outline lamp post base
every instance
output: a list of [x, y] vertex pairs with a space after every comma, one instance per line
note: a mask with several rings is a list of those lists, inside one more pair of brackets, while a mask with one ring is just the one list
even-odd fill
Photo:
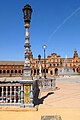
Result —
[[29, 107], [33, 108], [34, 106], [34, 104], [21, 104], [20, 107], [25, 108], [25, 107]]
[[23, 71], [23, 75], [22, 79], [25, 80], [32, 80], [31, 72], [31, 68], [24, 68]]
[[34, 79], [30, 76], [24, 76], [23, 75], [22, 80], [31, 80]]
[[19, 81], [21, 85], [22, 83], [23, 88], [21, 92], [21, 102], [22, 100], [20, 107], [24, 107], [22, 108], [29, 107], [34, 107], [33, 98], [33, 85], [34, 81], [32, 80], [19, 80], [18, 83]]

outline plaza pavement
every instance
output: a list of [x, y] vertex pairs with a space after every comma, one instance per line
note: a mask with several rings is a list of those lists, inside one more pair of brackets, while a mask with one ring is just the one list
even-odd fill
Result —
[[39, 97], [39, 102], [40, 100], [38, 107], [38, 111], [27, 111], [15, 112], [17, 111], [12, 112], [6, 111], [7, 112], [1, 111], [0, 114], [0, 120], [41, 120], [41, 116], [52, 115], [60, 115], [62, 119], [63, 120], [80, 120], [80, 76], [75, 76], [71, 77], [61, 77], [57, 78], [56, 83], [56, 85], [57, 89], [53, 91], [41, 91]]
[[57, 89], [52, 92], [53, 91], [47, 91], [47, 92], [45, 91], [41, 92], [41, 97], [46, 96], [46, 94], [51, 94], [47, 96], [44, 100], [43, 104], [41, 104], [40, 103], [39, 108], [49, 108], [53, 107], [54, 109], [55, 107], [62, 108], [60, 107], [65, 108], [80, 108], [80, 77], [77, 77], [77, 79], [74, 75], [74, 77], [63, 77], [57, 78], [56, 83], [56, 85]]

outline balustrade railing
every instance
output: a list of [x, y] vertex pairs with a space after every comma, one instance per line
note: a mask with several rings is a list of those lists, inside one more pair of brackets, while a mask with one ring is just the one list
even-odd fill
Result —
[[0, 106], [1, 104], [2, 103], [7, 104], [11, 103], [9, 104], [20, 103], [21, 103], [21, 85], [19, 84], [0, 84]]
[[47, 79], [43, 78], [39, 78], [41, 79], [37, 79], [35, 80], [37, 85], [38, 85], [41, 90], [44, 90], [42, 89], [47, 90], [54, 90], [56, 86], [56, 78], [45, 78]]

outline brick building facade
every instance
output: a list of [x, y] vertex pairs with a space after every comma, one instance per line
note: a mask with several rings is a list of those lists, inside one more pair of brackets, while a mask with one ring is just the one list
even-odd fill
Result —
[[[52, 53], [51, 55], [46, 58], [46, 76], [50, 76], [59, 75], [59, 71], [63, 69], [65, 65], [72, 69], [73, 69], [74, 72], [76, 72], [80, 73], [80, 59], [76, 50], [74, 50], [74, 53], [72, 58], [62, 58], [58, 55], [56, 53]], [[0, 77], [18, 77], [22, 76], [23, 73], [24, 61], [0, 61]], [[38, 76], [39, 74], [39, 62], [38, 58], [33, 58], [32, 52], [30, 55], [30, 59], [32, 71], [31, 70], [32, 76]], [[42, 76], [44, 75], [44, 60], [42, 57], [40, 61], [41, 66]], [[64, 61], [67, 60], [66, 62]]]

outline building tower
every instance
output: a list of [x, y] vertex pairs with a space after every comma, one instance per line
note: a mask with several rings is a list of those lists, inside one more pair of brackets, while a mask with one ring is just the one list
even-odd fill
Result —
[[76, 48], [74, 51], [74, 54], [73, 58], [78, 58], [78, 54]]

